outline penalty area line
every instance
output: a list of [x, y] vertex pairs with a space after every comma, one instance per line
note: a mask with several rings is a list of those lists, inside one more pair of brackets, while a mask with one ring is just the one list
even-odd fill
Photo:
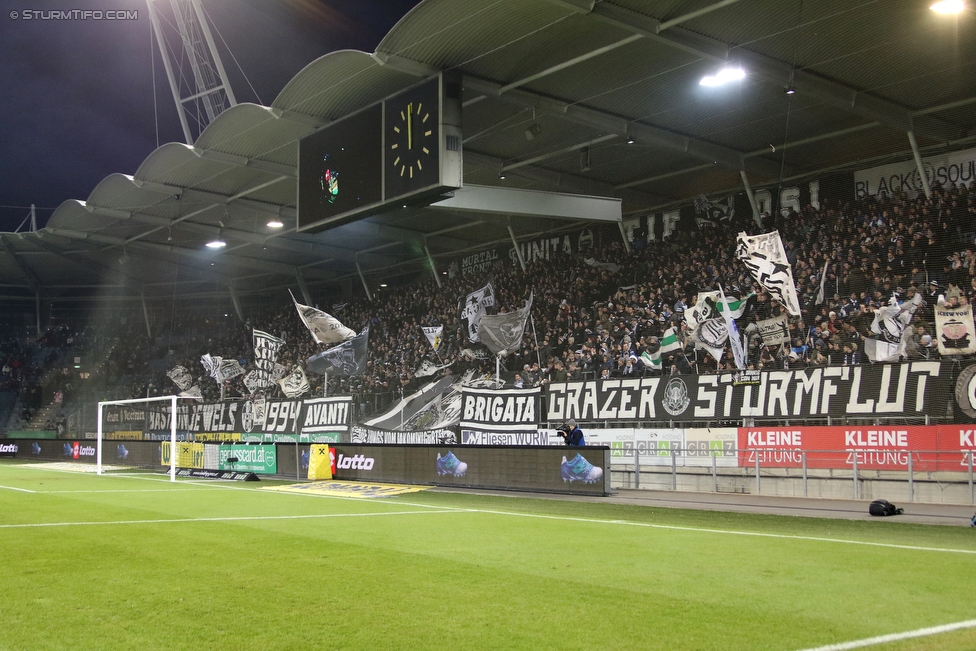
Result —
[[63, 522], [0, 524], [0, 529], [88, 526], [155, 524], [192, 523], [223, 522], [240, 522], [263, 521], [317, 519], [352, 517], [371, 517], [401, 515], [425, 515], [464, 512], [463, 508], [454, 510], [430, 511], [431, 510], [362, 513], [324, 514], [274, 516], [239, 516], [200, 518], [150, 519], [136, 520]]
[[804, 651], [843, 651], [910, 639], [937, 635], [949, 632], [976, 627], [976, 619], [954, 623], [879, 636], [871, 638], [827, 645], [803, 650]]

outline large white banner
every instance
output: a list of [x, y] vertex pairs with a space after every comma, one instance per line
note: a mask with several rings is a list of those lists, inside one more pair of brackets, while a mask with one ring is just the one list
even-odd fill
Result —
[[[914, 160], [899, 162], [854, 172], [856, 197], [885, 195], [891, 197], [896, 191], [904, 192], [910, 198], [915, 198], [923, 189], [921, 178]], [[968, 185], [976, 176], [976, 148], [923, 158], [923, 166], [930, 183], [938, 182], [944, 186], [961, 182]]]

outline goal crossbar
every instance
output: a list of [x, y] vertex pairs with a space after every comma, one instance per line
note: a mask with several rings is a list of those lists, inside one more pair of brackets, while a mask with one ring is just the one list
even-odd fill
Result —
[[170, 467], [169, 472], [171, 482], [176, 482], [177, 408], [178, 395], [156, 397], [102, 401], [98, 401], [97, 418], [97, 437], [96, 472], [99, 476], [103, 473], [102, 454], [103, 432], [103, 406], [118, 405], [153, 402], [169, 401], [171, 409]]

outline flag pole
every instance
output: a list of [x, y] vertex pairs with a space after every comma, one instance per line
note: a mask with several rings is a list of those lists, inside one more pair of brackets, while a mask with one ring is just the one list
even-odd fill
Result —
[[327, 387], [328, 379], [328, 375], [327, 370], [323, 375], [324, 380], [323, 383], [323, 397], [328, 397], [328, 385]]
[[530, 313], [529, 317], [532, 325], [533, 333], [534, 340], [537, 354], [537, 359], [540, 369], [542, 368], [541, 354], [539, 350], [538, 340], [534, 321], [534, 317]]

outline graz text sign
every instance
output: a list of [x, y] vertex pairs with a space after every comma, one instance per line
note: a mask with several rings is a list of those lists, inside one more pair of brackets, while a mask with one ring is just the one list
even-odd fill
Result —
[[935, 418], [945, 415], [948, 400], [952, 390], [949, 369], [938, 362], [923, 361], [883, 365], [830, 367], [761, 372], [759, 384], [733, 385], [733, 374], [668, 376], [550, 384], [547, 393], [547, 418], [550, 422], [568, 419], [615, 422], [638, 421], [712, 421], [719, 419], [769, 418], [905, 416], [918, 417], [927, 414]]

